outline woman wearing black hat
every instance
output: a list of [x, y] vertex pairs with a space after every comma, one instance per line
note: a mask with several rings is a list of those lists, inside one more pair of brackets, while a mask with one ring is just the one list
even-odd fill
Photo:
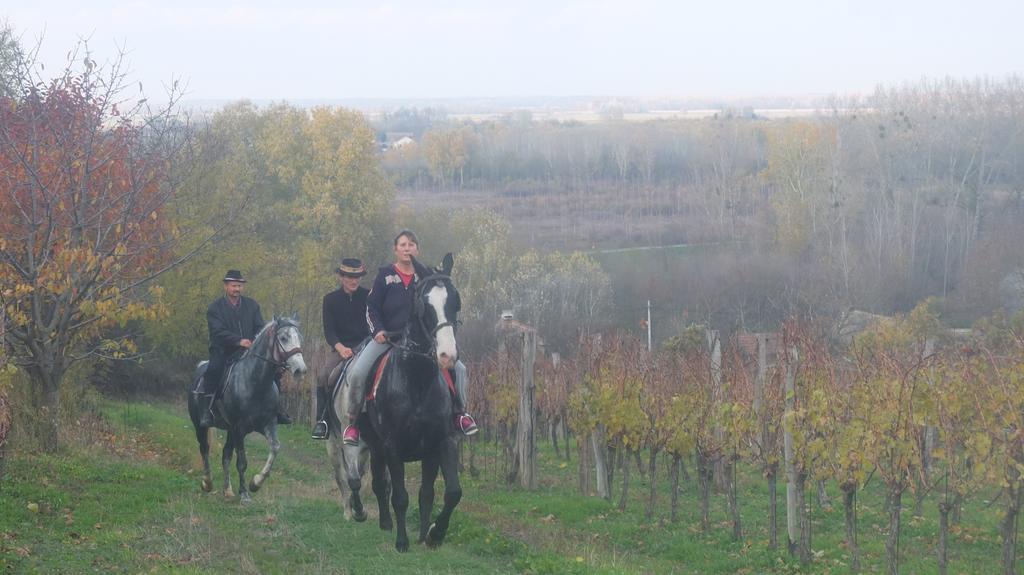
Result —
[[329, 433], [326, 411], [330, 401], [333, 381], [329, 381], [329, 376], [338, 364], [351, 358], [354, 350], [369, 334], [369, 328], [366, 321], [367, 295], [369, 291], [360, 285], [360, 279], [367, 274], [363, 263], [358, 258], [345, 258], [335, 271], [338, 275], [340, 288], [324, 296], [322, 310], [324, 335], [328, 345], [333, 351], [326, 358], [317, 381], [316, 394], [318, 419], [312, 433], [313, 439], [328, 439]]

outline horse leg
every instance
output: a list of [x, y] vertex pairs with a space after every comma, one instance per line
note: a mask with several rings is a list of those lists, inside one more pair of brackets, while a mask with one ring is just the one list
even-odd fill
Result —
[[392, 531], [393, 523], [388, 501], [391, 489], [386, 462], [382, 453], [373, 453], [370, 458], [372, 478], [372, 488], [378, 502], [379, 516], [379, 526], [381, 530]]
[[425, 543], [434, 502], [435, 492], [434, 484], [439, 470], [439, 462], [437, 456], [432, 456], [422, 460], [422, 465], [421, 484], [419, 494], [420, 530], [419, 543]]
[[247, 467], [247, 462], [244, 443], [245, 439], [245, 435], [241, 433], [237, 433], [235, 440], [236, 462], [236, 467], [239, 477], [239, 492], [240, 502], [244, 504], [251, 502], [251, 497], [245, 479], [245, 474]]
[[367, 455], [366, 449], [362, 447], [343, 446], [345, 457], [348, 486], [351, 492], [348, 504], [351, 510], [353, 519], [358, 522], [362, 522], [366, 520], [367, 516], [361, 500], [360, 493]]
[[347, 520], [352, 519], [352, 510], [346, 494], [350, 487], [346, 476], [343, 471], [345, 467], [344, 454], [341, 440], [337, 439], [337, 433], [332, 433], [328, 438], [327, 443], [327, 451], [332, 468], [334, 479], [338, 487], [341, 498], [344, 511], [344, 518]]
[[201, 483], [201, 490], [208, 493], [212, 490], [212, 478], [209, 460], [209, 452], [210, 446], [209, 442], [210, 428], [197, 427], [195, 431], [198, 442], [203, 465], [203, 477]]
[[389, 453], [388, 458], [388, 468], [392, 483], [391, 501], [395, 516], [396, 530], [396, 539], [395, 548], [400, 552], [406, 552], [410, 548], [406, 526], [406, 517], [409, 499], [405, 484], [405, 476], [404, 463], [396, 453]]
[[428, 529], [426, 544], [431, 547], [437, 546], [443, 543], [449, 524], [451, 515], [461, 499], [462, 493], [459, 476], [456, 442], [450, 439], [445, 442], [441, 457], [441, 469], [445, 483], [444, 506], [434, 524]]
[[261, 487], [263, 483], [270, 475], [273, 465], [281, 446], [281, 444], [277, 437], [276, 428], [276, 422], [272, 422], [267, 428], [264, 433], [268, 443], [269, 451], [267, 459], [261, 471], [254, 476], [249, 485], [250, 492], [257, 492]]
[[222, 452], [223, 484], [222, 493], [225, 498], [230, 498], [235, 496], [230, 484], [230, 465], [234, 449], [234, 436], [229, 429]]

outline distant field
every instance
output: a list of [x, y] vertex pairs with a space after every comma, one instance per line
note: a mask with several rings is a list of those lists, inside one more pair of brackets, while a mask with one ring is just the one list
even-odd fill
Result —
[[[679, 120], [702, 119], [730, 113], [727, 109], [681, 109], [679, 110], [652, 110], [644, 112], [628, 112], [623, 114], [622, 119], [628, 122], [642, 122], [662, 120]], [[598, 110], [566, 110], [552, 112], [532, 111], [532, 120], [540, 122], [556, 121], [561, 122], [576, 122], [588, 124], [595, 124], [609, 121], [607, 115]], [[779, 118], [808, 117], [825, 114], [832, 114], [834, 110], [817, 108], [756, 108], [747, 110], [746, 115], [765, 118]], [[496, 121], [506, 117], [509, 112], [495, 112], [491, 113], [455, 113], [450, 115], [453, 120], [475, 122]], [[840, 110], [841, 114], [847, 110]]]

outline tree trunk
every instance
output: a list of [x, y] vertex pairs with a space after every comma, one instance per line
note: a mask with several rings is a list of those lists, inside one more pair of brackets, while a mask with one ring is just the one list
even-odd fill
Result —
[[608, 463], [606, 459], [605, 441], [603, 427], [599, 424], [591, 436], [591, 442], [595, 465], [595, 472], [597, 479], [598, 494], [603, 498], [609, 501], [611, 500], [611, 492], [608, 480]]
[[886, 505], [889, 516], [889, 531], [886, 541], [886, 552], [889, 575], [898, 575], [900, 526], [901, 500], [903, 489], [903, 485], [890, 487], [887, 497]]
[[777, 485], [777, 463], [769, 466], [766, 472], [768, 481], [769, 495], [769, 548], [775, 550], [778, 546], [778, 508]]
[[40, 445], [44, 452], [53, 453], [57, 451], [59, 447], [60, 409], [60, 385], [63, 374], [50, 372], [32, 378], [35, 385], [40, 385], [43, 391], [42, 400], [42, 405], [38, 406], [40, 415], [39, 439]]
[[591, 442], [589, 437], [584, 437], [576, 444], [579, 452], [578, 463], [578, 488], [581, 496], [589, 496], [590, 484], [590, 470], [591, 466], [590, 457], [590, 444]]
[[728, 479], [727, 488], [727, 497], [729, 512], [731, 517], [733, 530], [732, 533], [734, 540], [739, 541], [742, 537], [742, 527], [738, 504], [737, 492], [736, 467], [737, 458], [734, 456], [730, 456], [724, 469]]
[[1002, 541], [1002, 559], [1004, 575], [1014, 575], [1017, 533], [1017, 521], [1021, 500], [1021, 491], [1019, 483], [1013, 480], [1007, 490], [1008, 500], [1005, 510], [1005, 514], [1000, 523], [1000, 534]]
[[656, 478], [656, 463], [658, 450], [654, 447], [651, 447], [650, 452], [648, 469], [649, 487], [649, 499], [646, 514], [646, 518], [649, 522], [653, 517], [654, 508], [656, 501], [656, 487], [657, 483]]
[[629, 449], [624, 449], [625, 453], [625, 456], [620, 458], [623, 464], [622, 467], [622, 485], [618, 507], [619, 511], [625, 511], [627, 504], [631, 462], [629, 456]]
[[956, 493], [953, 498], [951, 514], [950, 515], [950, 520], [952, 525], [959, 525], [961, 521], [962, 504], [963, 500], [963, 494], [959, 493]]
[[806, 489], [807, 479], [807, 475], [804, 471], [797, 474], [795, 485], [796, 501], [798, 513], [799, 539], [797, 543], [797, 554], [802, 565], [809, 565], [812, 557], [811, 552], [811, 529]]
[[557, 431], [558, 429], [557, 420], [549, 422], [550, 437], [554, 452], [557, 459], [561, 459], [561, 453], [558, 440], [558, 435]]
[[571, 434], [565, 422], [565, 417], [563, 414], [559, 419], [558, 427], [561, 429], [561, 433], [563, 438], [565, 447], [564, 452], [564, 458], [567, 462], [571, 461], [571, 453], [569, 449], [570, 440]]
[[847, 484], [842, 486], [845, 516], [846, 538], [847, 546], [850, 554], [851, 572], [856, 573], [860, 572], [860, 559], [857, 539], [856, 514], [856, 495], [857, 491], [855, 485]]
[[608, 445], [606, 450], [607, 452], [607, 459], [609, 463], [607, 467], [607, 474], [606, 478], [609, 492], [608, 500], [611, 500], [610, 492], [614, 489], [614, 475], [617, 467], [621, 466], [621, 454], [614, 445]]
[[707, 460], [702, 454], [698, 452], [697, 459], [697, 472], [700, 489], [701, 507], [701, 530], [704, 535], [708, 535], [710, 524], [709, 512], [711, 481], [713, 472]]
[[817, 492], [819, 507], [827, 510], [831, 510], [832, 506], [826, 487], [824, 480], [817, 480]]
[[940, 575], [947, 575], [948, 571], [948, 547], [949, 515], [952, 508], [950, 503], [946, 501], [941, 501], [938, 507], [940, 515], [939, 534], [937, 549], [937, 558], [939, 571]]
[[673, 523], [677, 522], [678, 502], [679, 489], [680, 469], [682, 462], [681, 456], [677, 453], [673, 453], [671, 470], [671, 516], [670, 518]]

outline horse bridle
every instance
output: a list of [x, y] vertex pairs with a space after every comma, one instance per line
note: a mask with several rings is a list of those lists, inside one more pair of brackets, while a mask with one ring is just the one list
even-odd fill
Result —
[[435, 281], [445, 283], [447, 287], [451, 287], [451, 278], [448, 274], [434, 273], [418, 281], [418, 285], [415, 294], [414, 314], [421, 329], [431, 344], [426, 353], [417, 351], [407, 344], [395, 346], [401, 348], [404, 352], [425, 357], [436, 363], [436, 350], [437, 344], [436, 335], [443, 328], [450, 327], [454, 330], [460, 322], [452, 321], [439, 322], [432, 330], [428, 330], [423, 318], [423, 311], [422, 298], [428, 286]]
[[[297, 346], [290, 350], [285, 350], [283, 345], [276, 337], [276, 333], [277, 321], [270, 326], [268, 335], [273, 343], [273, 351], [272, 358], [266, 358], [261, 355], [255, 354], [257, 358], [261, 359], [268, 362], [280, 371], [285, 370], [287, 361], [293, 356], [302, 353], [301, 346]], [[295, 327], [290, 324], [286, 327]]]

